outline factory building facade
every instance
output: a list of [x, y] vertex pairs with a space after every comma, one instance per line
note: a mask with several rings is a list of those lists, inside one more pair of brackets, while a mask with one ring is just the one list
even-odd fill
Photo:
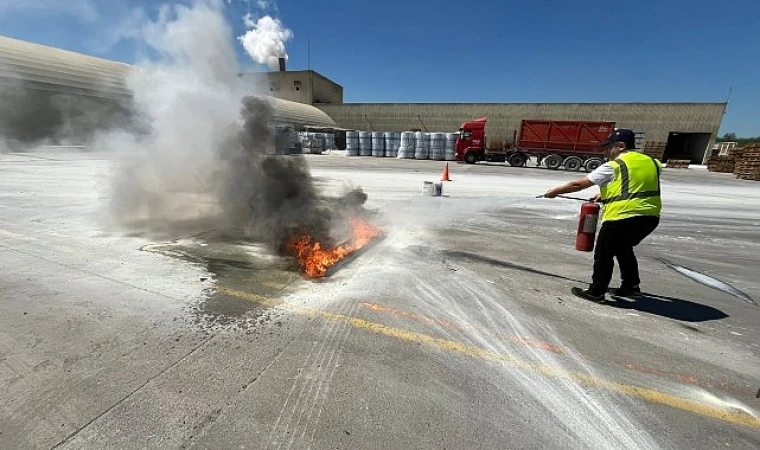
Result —
[[726, 103], [386, 103], [349, 103], [345, 104], [314, 104], [335, 120], [338, 126], [345, 129], [375, 131], [396, 131], [415, 130], [435, 132], [455, 132], [463, 122], [482, 117], [488, 117], [487, 134], [489, 141], [512, 143], [523, 119], [598, 121], [613, 121], [618, 128], [630, 128], [640, 135], [642, 141], [655, 141], [667, 143], [665, 159], [687, 159], [695, 163], [702, 163], [709, 155], [708, 151], [717, 136], [726, 107]]
[[343, 87], [326, 77], [312, 70], [287, 71], [283, 70], [278, 72], [267, 72], [243, 73], [239, 76], [246, 82], [257, 90], [273, 97], [304, 104], [343, 104]]
[[523, 119], [590, 121], [612, 121], [619, 128], [628, 128], [635, 131], [642, 142], [653, 141], [666, 144], [665, 159], [687, 159], [695, 163], [701, 163], [709, 157], [709, 151], [718, 134], [727, 103], [343, 103], [343, 87], [315, 71], [288, 71], [282, 66], [280, 71], [263, 74], [244, 74], [251, 82], [264, 83], [272, 96], [313, 105], [328, 114], [341, 130], [455, 132], [463, 122], [483, 117], [488, 117], [487, 134], [491, 143], [512, 143]]

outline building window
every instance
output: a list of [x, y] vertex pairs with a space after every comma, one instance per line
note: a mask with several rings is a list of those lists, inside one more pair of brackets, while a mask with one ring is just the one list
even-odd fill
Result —
[[299, 81], [294, 81], [294, 87], [296, 91], [300, 91], [301, 87], [301, 82]]

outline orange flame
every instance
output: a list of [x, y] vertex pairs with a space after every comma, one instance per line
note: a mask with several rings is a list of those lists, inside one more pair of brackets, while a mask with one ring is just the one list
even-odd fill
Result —
[[356, 218], [351, 220], [352, 238], [346, 243], [330, 248], [323, 249], [321, 243], [317, 241], [307, 232], [293, 238], [286, 243], [286, 250], [296, 258], [305, 276], [312, 278], [324, 277], [328, 269], [349, 255], [365, 246], [374, 238], [383, 233], [381, 229], [370, 224], [366, 220]]

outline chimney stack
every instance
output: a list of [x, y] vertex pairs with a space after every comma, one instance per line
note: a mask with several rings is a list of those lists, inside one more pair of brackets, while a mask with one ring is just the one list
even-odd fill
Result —
[[284, 57], [280, 57], [279, 60], [279, 71], [283, 72], [286, 71], [286, 60]]

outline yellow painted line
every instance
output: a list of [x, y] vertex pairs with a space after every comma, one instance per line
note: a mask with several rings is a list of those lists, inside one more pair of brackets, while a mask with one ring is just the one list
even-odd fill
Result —
[[220, 287], [216, 290], [223, 294], [235, 297], [252, 302], [260, 304], [271, 307], [279, 307], [286, 306], [281, 302], [277, 301], [269, 297], [261, 295], [243, 291], [236, 290], [230, 288]]
[[[455, 330], [467, 332], [474, 331], [474, 327], [442, 319], [430, 317], [423, 314], [413, 313], [378, 304], [365, 302], [362, 302], [358, 304], [367, 309], [377, 312], [382, 312], [391, 314], [417, 321], [436, 325]], [[517, 336], [513, 336], [509, 339], [516, 344], [540, 349], [552, 352], [558, 354], [563, 354], [562, 348], [556, 345], [547, 342], [535, 341], [529, 338]]]
[[579, 384], [604, 389], [631, 397], [666, 406], [702, 416], [752, 428], [760, 428], [760, 418], [739, 410], [729, 410], [676, 396], [647, 388], [613, 382], [577, 372], [565, 371], [556, 368], [523, 360], [511, 356], [450, 340], [437, 338], [428, 335], [392, 327], [358, 318], [331, 312], [286, 305], [264, 296], [225, 288], [218, 289], [225, 294], [290, 311], [300, 315], [319, 316], [328, 320], [346, 323], [353, 327], [405, 341], [414, 342], [484, 360], [499, 362], [554, 378], [571, 380]]
[[672, 378], [684, 383], [688, 384], [697, 385], [699, 384], [699, 380], [695, 378], [683, 375], [677, 373], [664, 371], [640, 365], [630, 364], [625, 364], [625, 367], [631, 370], [646, 374]]
[[459, 331], [473, 331], [472, 327], [465, 325], [459, 324], [455, 322], [431, 317], [421, 314], [409, 312], [374, 303], [362, 302], [358, 304], [367, 309], [377, 312], [387, 313], [402, 317], [421, 322], [432, 324]]
[[282, 290], [293, 291], [297, 289], [291, 284], [293, 283], [286, 283], [267, 281], [263, 281], [259, 283], [263, 286], [278, 290]]

